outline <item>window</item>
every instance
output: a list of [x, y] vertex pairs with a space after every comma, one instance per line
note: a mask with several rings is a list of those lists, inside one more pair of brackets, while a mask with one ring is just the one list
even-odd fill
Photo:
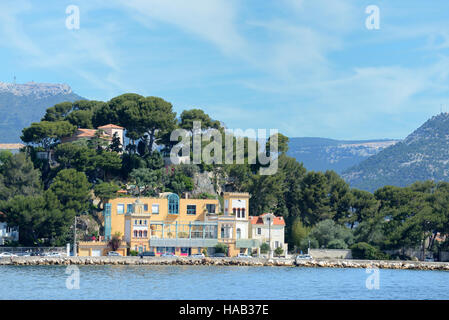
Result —
[[261, 228], [257, 228], [257, 234], [260, 235], [261, 235]]
[[245, 218], [245, 208], [242, 208], [241, 211], [241, 217], [244, 218]]
[[143, 233], [143, 237], [146, 238], [147, 238], [147, 233], [146, 229]]
[[169, 214], [179, 214], [179, 197], [177, 194], [173, 194], [173, 193], [168, 196]]
[[153, 204], [152, 207], [152, 214], [159, 214], [159, 204]]
[[117, 207], [117, 214], [124, 214], [124, 204], [118, 204]]
[[236, 215], [236, 208], [233, 208], [233, 214]]
[[242, 217], [240, 215], [240, 208], [238, 208], [237, 211], [237, 218], [238, 218]]
[[148, 212], [148, 204], [144, 204], [144, 212]]
[[208, 213], [216, 213], [216, 205], [214, 204], [206, 204], [206, 209]]
[[127, 213], [132, 213], [133, 211], [133, 204], [127, 204]]
[[136, 220], [134, 220], [134, 225], [137, 225], [138, 223], [138, 221]]
[[196, 213], [196, 205], [187, 205], [187, 214], [190, 215], [195, 215]]
[[138, 234], [138, 233], [135, 229], [134, 233], [134, 237], [137, 238]]
[[236, 234], [237, 239], [240, 239], [241, 237], [241, 230], [242, 229], [238, 228], [237, 227]]

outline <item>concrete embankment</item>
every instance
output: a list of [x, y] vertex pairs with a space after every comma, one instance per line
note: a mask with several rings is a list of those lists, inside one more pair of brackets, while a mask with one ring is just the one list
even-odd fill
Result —
[[279, 259], [254, 258], [250, 259], [240, 258], [201, 258], [179, 257], [146, 257], [142, 259], [138, 257], [33, 257], [15, 257], [11, 258], [0, 258], [0, 266], [5, 265], [30, 265], [34, 266], [39, 265], [185, 265], [228, 266], [288, 266], [330, 268], [368, 268], [391, 269], [426, 270], [440, 270], [449, 271], [449, 263], [445, 262], [425, 262], [403, 261], [381, 261], [359, 260], [323, 260], [309, 260]]

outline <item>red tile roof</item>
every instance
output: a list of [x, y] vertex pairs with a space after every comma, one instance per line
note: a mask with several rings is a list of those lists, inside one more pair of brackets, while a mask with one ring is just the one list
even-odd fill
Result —
[[76, 133], [75, 134], [76, 137], [94, 137], [97, 131], [98, 130], [92, 129], [80, 129], [82, 128], [78, 129]]
[[112, 124], [108, 124], [103, 126], [98, 127], [98, 129], [104, 129], [108, 128], [119, 129], [124, 129], [123, 127], [116, 125]]
[[[267, 214], [268, 213], [265, 213], [259, 216], [249, 216], [251, 224], [263, 224], [263, 219], [261, 218]], [[285, 225], [285, 221], [284, 221], [283, 217], [276, 217], [276, 215], [273, 221], [273, 225]]]
[[25, 145], [20, 143], [8, 143], [4, 144], [0, 144], [0, 149], [5, 149], [9, 150], [20, 149], [24, 147], [25, 147]]

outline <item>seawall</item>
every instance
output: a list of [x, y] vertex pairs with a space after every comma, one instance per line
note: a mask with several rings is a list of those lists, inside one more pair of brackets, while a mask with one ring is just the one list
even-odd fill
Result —
[[404, 261], [382, 261], [360, 260], [337, 259], [301, 260], [273, 258], [275, 259], [257, 258], [248, 259], [246, 258], [201, 258], [179, 257], [146, 257], [142, 259], [138, 257], [36, 257], [15, 257], [11, 258], [0, 258], [0, 266], [5, 265], [23, 266], [52, 265], [185, 265], [228, 266], [277, 266], [331, 268], [368, 268], [391, 269], [424, 270], [432, 270], [449, 271], [449, 263], [445, 262], [426, 262]]

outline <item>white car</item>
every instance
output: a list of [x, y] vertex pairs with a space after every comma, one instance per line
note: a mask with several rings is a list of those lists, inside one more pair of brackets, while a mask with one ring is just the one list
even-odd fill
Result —
[[299, 260], [311, 260], [313, 259], [311, 255], [307, 254], [301, 254], [297, 256], [296, 259]]
[[106, 254], [109, 256], [121, 256], [121, 254], [119, 252], [115, 251], [110, 251]]
[[18, 256], [9, 252], [2, 252], [1, 254], [0, 252], [0, 257], [16, 257]]
[[51, 257], [61, 257], [61, 254], [57, 252], [51, 252], [46, 256]]
[[191, 257], [194, 258], [203, 258], [206, 256], [204, 254], [200, 253], [198, 254], [192, 254]]
[[252, 256], [246, 255], [248, 254], [240, 253], [236, 256], [239, 258], [252, 258]]

